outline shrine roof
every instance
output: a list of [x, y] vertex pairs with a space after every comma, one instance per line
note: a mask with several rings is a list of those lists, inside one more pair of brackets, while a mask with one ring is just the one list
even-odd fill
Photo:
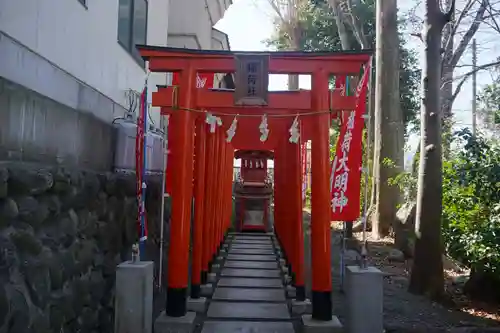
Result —
[[232, 58], [236, 55], [246, 54], [253, 55], [269, 55], [270, 58], [316, 58], [346, 60], [351, 60], [368, 61], [373, 54], [373, 50], [368, 49], [364, 50], [334, 51], [257, 51], [246, 51], [214, 50], [193, 49], [170, 47], [147, 45], [137, 45], [137, 50], [142, 51], [141, 55], [144, 60], [148, 60], [153, 57], [162, 57], [175, 56], [181, 54], [206, 57]]
[[274, 153], [270, 151], [265, 151], [245, 150], [236, 150], [234, 154], [234, 158], [236, 159], [245, 158], [261, 158], [274, 159]]

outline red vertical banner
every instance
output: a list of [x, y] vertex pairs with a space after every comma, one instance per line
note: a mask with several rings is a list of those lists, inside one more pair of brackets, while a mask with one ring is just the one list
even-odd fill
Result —
[[[144, 181], [143, 177], [144, 173], [144, 153], [145, 155], [144, 147], [145, 135], [144, 126], [146, 114], [147, 92], [146, 86], [141, 94], [139, 113], [137, 123], [137, 127], [135, 147], [136, 163], [136, 188], [138, 207], [138, 213], [137, 217], [139, 237], [141, 238], [147, 235], [147, 231], [145, 217], [145, 209], [143, 199], [143, 192], [142, 185]], [[142, 225], [142, 219], [144, 216], [144, 225]], [[142, 230], [144, 227], [144, 235]]]
[[346, 120], [342, 124], [336, 147], [336, 152], [331, 171], [331, 209], [333, 221], [354, 221], [360, 216], [360, 187], [362, 163], [362, 140], [364, 124], [364, 116], [366, 109], [366, 99], [368, 82], [370, 70], [370, 66], [366, 64], [363, 76], [358, 85], [356, 92], [356, 98], [357, 98], [355, 110], [346, 113]]

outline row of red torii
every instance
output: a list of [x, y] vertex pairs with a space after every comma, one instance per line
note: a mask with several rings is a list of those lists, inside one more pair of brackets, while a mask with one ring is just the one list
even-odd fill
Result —
[[[207, 282], [207, 276], [231, 226], [232, 204], [233, 159], [235, 149], [273, 151], [275, 163], [274, 178], [274, 231], [291, 266], [297, 300], [305, 300], [302, 181], [300, 145], [289, 141], [289, 130], [296, 116], [300, 116], [300, 140], [311, 140], [311, 168], [312, 172], [311, 191], [312, 317], [317, 320], [332, 320], [331, 292], [332, 288], [331, 267], [329, 130], [332, 113], [355, 109], [356, 96], [345, 96], [329, 90], [330, 75], [357, 76], [371, 57], [370, 52], [316, 53], [292, 52], [242, 53], [181, 49], [150, 46], [138, 46], [141, 56], [148, 61], [150, 72], [178, 72], [179, 86], [159, 87], [153, 94], [152, 105], [161, 108], [162, 115], [169, 115], [169, 150], [168, 181], [172, 200], [167, 286], [166, 316], [178, 317], [186, 315], [187, 289], [191, 283], [191, 298], [200, 298], [200, 287]], [[268, 74], [311, 74], [311, 91], [268, 92]], [[235, 73], [235, 91], [197, 89], [195, 84], [197, 73]], [[194, 216], [192, 274], [189, 282], [189, 261], [191, 204], [193, 195], [195, 199]], [[222, 119], [222, 125], [211, 132], [203, 110], [209, 110]], [[268, 116], [269, 135], [265, 141], [260, 140], [259, 126], [262, 114]], [[236, 115], [240, 116], [236, 133], [229, 143], [226, 139], [226, 132]]]

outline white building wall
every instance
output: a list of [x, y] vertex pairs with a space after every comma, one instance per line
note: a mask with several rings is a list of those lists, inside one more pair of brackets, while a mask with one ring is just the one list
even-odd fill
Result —
[[185, 48], [202, 49], [212, 49], [212, 28], [223, 16], [228, 7], [233, 3], [229, 0], [170, 0], [170, 11], [168, 31], [169, 35], [169, 46]]
[[[114, 140], [113, 120], [123, 116], [130, 103], [125, 93], [129, 90], [142, 91], [146, 72], [118, 42], [118, 0], [87, 0], [88, 7], [83, 6], [78, 0], [0, 0], [0, 160], [16, 160], [66, 164], [101, 170], [110, 170], [113, 164]], [[162, 46], [167, 45], [168, 31], [168, 0], [149, 0], [147, 43]], [[165, 84], [165, 74], [152, 74], [149, 81], [154, 84]], [[159, 113], [152, 109], [151, 116], [156, 127], [160, 126]]]
[[[88, 1], [88, 8], [84, 7], [78, 0], [0, 0], [0, 31], [22, 44], [35, 53], [46, 59], [86, 84], [92, 87], [118, 104], [126, 107], [127, 103], [125, 93], [129, 88], [140, 92], [144, 86], [145, 71], [117, 41], [118, 15], [118, 1], [103, 0], [95, 1]], [[168, 33], [168, 0], [149, 0], [147, 40], [149, 44], [166, 46]], [[156, 76], [153, 80], [158, 84], [165, 84], [165, 76]], [[19, 64], [22, 68], [23, 58], [18, 58]], [[35, 72], [31, 75], [40, 75], [43, 73]]]

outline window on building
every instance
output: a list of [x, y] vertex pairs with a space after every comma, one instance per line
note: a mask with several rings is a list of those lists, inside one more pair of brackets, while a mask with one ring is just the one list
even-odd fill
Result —
[[130, 52], [133, 57], [142, 64], [144, 64], [135, 46], [138, 44], [146, 44], [147, 24], [148, 0], [119, 0], [118, 27], [118, 41], [126, 50]]

